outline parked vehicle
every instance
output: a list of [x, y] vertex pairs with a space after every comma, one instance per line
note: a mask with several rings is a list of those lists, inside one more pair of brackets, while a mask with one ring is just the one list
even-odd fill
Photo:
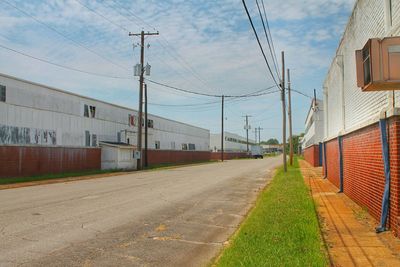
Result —
[[263, 150], [261, 146], [255, 145], [257, 146], [251, 146], [251, 156], [256, 159], [260, 158], [263, 159]]

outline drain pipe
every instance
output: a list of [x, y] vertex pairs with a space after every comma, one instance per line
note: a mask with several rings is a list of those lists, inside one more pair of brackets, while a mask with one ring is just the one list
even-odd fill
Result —
[[323, 162], [324, 166], [324, 179], [328, 178], [327, 177], [328, 172], [327, 169], [327, 155], [326, 146], [326, 142], [327, 141], [323, 142], [323, 156], [324, 158], [323, 157], [324, 164]]
[[341, 135], [338, 136], [339, 155], [339, 192], [337, 193], [343, 193], [343, 136]]
[[390, 204], [390, 180], [391, 182], [390, 168], [389, 147], [387, 133], [387, 123], [386, 112], [381, 112], [381, 117], [379, 121], [380, 132], [381, 136], [382, 152], [384, 163], [385, 185], [382, 200], [381, 216], [380, 221], [380, 225], [376, 228], [376, 232], [379, 233], [383, 232], [387, 230], [386, 226], [387, 222]]

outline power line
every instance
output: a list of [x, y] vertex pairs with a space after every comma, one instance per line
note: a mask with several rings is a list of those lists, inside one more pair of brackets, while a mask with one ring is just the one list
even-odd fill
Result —
[[[273, 57], [276, 64], [278, 67], [278, 61], [276, 56], [276, 52], [272, 36], [270, 29], [270, 28], [266, 11], [264, 3], [264, 0], [261, 0], [262, 5], [264, 13], [264, 15], [268, 31], [270, 38], [271, 43], [273, 52]], [[280, 80], [281, 78], [281, 76], [278, 70], [278, 76]]]
[[82, 6], [89, 10], [90, 11], [101, 17], [105, 20], [117, 27], [124, 31], [124, 32], [128, 32], [130, 31], [123, 26], [116, 23], [108, 18], [102, 14], [91, 8], [80, 1], [78, 0], [74, 0]]
[[199, 106], [203, 106], [215, 104], [219, 104], [221, 102], [219, 101], [214, 101], [210, 102], [203, 103], [189, 104], [169, 104], [153, 103], [149, 103], [147, 104], [155, 106], [172, 107], [186, 107]]
[[291, 87], [291, 91], [295, 92], [305, 97], [312, 99], [314, 99], [314, 97], [308, 95], [300, 91], [296, 90], [292, 88]]
[[[222, 95], [213, 94], [201, 93], [180, 88], [162, 83], [146, 78], [145, 79], [145, 80], [154, 84], [175, 90], [187, 93], [198, 95], [210, 97], [222, 97]], [[225, 97], [230, 98], [239, 98], [252, 97], [261, 96], [267, 94], [267, 93], [261, 93], [261, 92], [269, 90], [275, 87], [275, 85], [274, 85], [265, 89], [259, 90], [255, 92], [247, 94], [239, 95], [224, 95]], [[271, 91], [273, 92], [268, 92], [268, 93], [272, 93], [276, 91]]]
[[130, 69], [126, 67], [114, 62], [98, 53], [90, 48], [79, 42], [69, 37], [56, 29], [55, 28], [40, 20], [23, 10], [7, 1], [8, 0], [0, 0], [1, 1], [5, 3], [34, 20], [38, 23], [54, 32], [68, 40], [78, 46], [85, 49], [86, 50], [108, 62], [116, 66], [125, 70], [129, 70]]
[[[156, 40], [157, 43], [162, 46], [169, 56], [175, 60], [195, 78], [207, 87], [212, 87], [201, 77], [200, 76], [182, 56], [175, 50], [172, 47], [169, 43], [167, 39], [161, 35], [160, 34], [161, 39], [163, 39], [165, 43], [165, 46], [160, 40]], [[131, 10], [124, 9], [126, 12], [142, 22], [143, 23], [152, 28], [156, 31], [156, 28], [145, 21], [130, 11]], [[129, 17], [123, 14], [119, 11], [111, 6], [108, 7], [110, 7], [128, 20], [134, 23], [139, 26], [138, 24]], [[123, 8], [123, 7], [113, 0], [114, 4], [116, 4], [119, 8]]]
[[275, 76], [274, 76], [271, 68], [269, 63], [267, 59], [264, 51], [259, 38], [257, 32], [255, 28], [251, 17], [248, 10], [247, 6], [245, 2], [245, 0], [242, 0], [242, 2], [249, 20], [254, 33], [261, 51], [265, 60], [266, 63], [269, 71], [274, 82], [278, 88], [280, 87], [276, 80]]
[[123, 79], [127, 80], [128, 79], [133, 79], [129, 77], [114, 76], [87, 71], [80, 69], [63, 65], [40, 58], [36, 57], [20, 51], [10, 48], [0, 44], [1, 49], [2, 48], [21, 55], [45, 63], [65, 69], [72, 71], [83, 73], [87, 74], [106, 78], [119, 79]]
[[[273, 60], [273, 64], [277, 75], [280, 79], [280, 75], [277, 67], [277, 63], [276, 63], [274, 55], [275, 51], [273, 51], [271, 46], [270, 39], [267, 32], [266, 27], [264, 20], [264, 18], [261, 11], [258, 0], [256, 0], [256, 3], [260, 17], [260, 19], [262, 23], [265, 35], [268, 45], [272, 60]], [[265, 8], [264, 11], [265, 13]]]

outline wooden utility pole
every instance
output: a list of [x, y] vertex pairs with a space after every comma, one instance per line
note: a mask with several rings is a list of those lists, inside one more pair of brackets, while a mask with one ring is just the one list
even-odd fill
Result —
[[255, 128], [254, 130], [255, 136], [255, 140], [254, 138], [256, 144], [257, 140], [258, 128]]
[[290, 71], [291, 70], [287, 69], [288, 91], [288, 111], [289, 129], [289, 143], [290, 151], [289, 155], [290, 159], [290, 166], [294, 165], [293, 164], [293, 153], [294, 153], [293, 149], [293, 145], [292, 124], [292, 118], [291, 99], [291, 88]]
[[[140, 155], [137, 159], [137, 169], [140, 170], [142, 169], [142, 126], [143, 120], [142, 116], [143, 116], [142, 112], [143, 108], [143, 96], [144, 74], [144, 37], [150, 35], [157, 35], [160, 33], [153, 33], [141, 31], [141, 33], [129, 33], [129, 36], [140, 36], [141, 38], [141, 52], [140, 63], [141, 69], [139, 83], [139, 98], [138, 119], [138, 123], [137, 144], [137, 151], [138, 149]], [[147, 120], [146, 123], [147, 125]]]
[[287, 172], [287, 168], [286, 149], [286, 113], [285, 94], [285, 62], [284, 51], [281, 52], [282, 60], [282, 71], [281, 90], [282, 112], [283, 120], [283, 132], [282, 136], [283, 142], [283, 160], [284, 172]]
[[224, 159], [224, 95], [222, 95], [221, 118], [221, 160], [223, 163]]
[[249, 131], [250, 127], [248, 123], [248, 118], [252, 116], [249, 115], [244, 115], [246, 116], [242, 116], [246, 118], [246, 123], [245, 127], [246, 131], [246, 140], [247, 150], [247, 154], [249, 151]]
[[[261, 140], [261, 130], [265, 130], [263, 128], [259, 127], [258, 128], [258, 143], [260, 146]], [[257, 143], [257, 140], [256, 141]]]
[[145, 145], [144, 162], [144, 166], [147, 167], [148, 167], [148, 109], [147, 111], [148, 106], [147, 89], [147, 84], [144, 84], [144, 88], [145, 106]]

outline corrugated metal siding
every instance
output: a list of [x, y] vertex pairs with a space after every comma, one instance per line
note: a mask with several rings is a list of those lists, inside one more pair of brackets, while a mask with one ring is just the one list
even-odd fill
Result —
[[361, 91], [357, 86], [356, 75], [355, 50], [362, 48], [369, 38], [381, 38], [385, 36], [385, 12], [384, 5], [381, 0], [371, 0], [369, 1], [360, 1], [349, 24], [348, 30], [345, 35], [343, 45], [341, 51], [344, 55], [345, 77], [344, 81], [345, 91], [345, 122], [346, 128], [353, 127], [373, 117], [379, 113], [383, 107], [387, 105], [387, 92], [370, 92], [366, 93]]
[[[326, 137], [336, 136], [342, 128], [342, 119], [341, 96], [341, 73], [338, 65], [337, 65], [335, 60], [331, 67], [329, 74], [326, 80], [325, 85], [328, 89], [328, 96], [327, 101], [329, 102], [325, 105], [325, 111], [327, 115], [328, 124], [329, 124], [328, 128], [325, 133]], [[328, 109], [326, 109], [327, 105]]]
[[400, 0], [392, 0], [392, 24], [395, 25], [400, 25]]
[[[0, 102], [0, 125], [50, 130], [57, 132], [57, 145], [68, 146], [85, 146], [85, 130], [97, 136], [98, 141], [117, 141], [118, 132], [127, 130], [133, 132], [137, 131], [137, 127], [129, 126], [128, 121], [129, 115], [137, 115], [137, 111], [103, 102], [51, 88], [23, 81], [0, 74], [0, 83], [7, 86], [7, 98], [6, 103]], [[171, 149], [171, 141], [175, 141], [176, 149], [180, 149], [182, 143], [192, 143], [196, 145], [196, 150], [209, 150], [209, 130], [148, 114], [150, 119], [154, 120], [154, 128], [149, 129], [149, 147], [154, 149], [155, 141], [160, 141], [162, 149]], [[83, 114], [83, 108], [84, 104], [96, 106], [96, 118], [86, 118]], [[129, 140], [133, 143], [137, 140]]]

